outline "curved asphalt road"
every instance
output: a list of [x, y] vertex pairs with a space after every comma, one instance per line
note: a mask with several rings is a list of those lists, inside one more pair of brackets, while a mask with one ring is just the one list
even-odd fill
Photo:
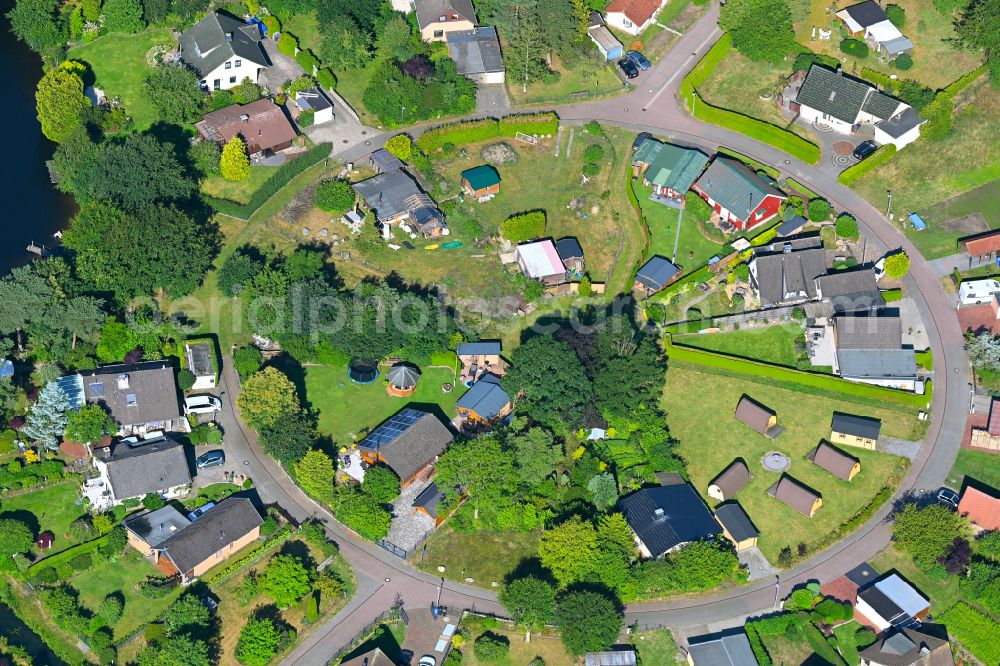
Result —
[[[681, 79], [721, 35], [717, 26], [718, 6], [697, 21], [654, 68], [641, 74], [633, 93], [608, 99], [556, 108], [562, 120], [569, 123], [595, 120], [667, 136], [683, 144], [702, 146], [710, 152], [723, 145], [764, 163], [773, 165], [829, 200], [837, 209], [851, 211], [869, 240], [888, 249], [903, 248], [911, 258], [910, 274], [903, 280], [907, 292], [915, 301], [926, 326], [935, 360], [935, 377], [930, 426], [920, 452], [896, 497], [912, 490], [933, 490], [942, 484], [953, 463], [961, 441], [967, 413], [969, 378], [961, 331], [954, 313], [955, 303], [916, 248], [882, 213], [853, 191], [838, 184], [834, 168], [804, 164], [777, 149], [734, 132], [695, 120], [677, 105], [676, 96]], [[250, 473], [265, 501], [277, 502], [299, 520], [313, 514], [321, 517], [359, 576], [359, 591], [348, 606], [314, 633], [284, 663], [299, 666], [325, 663], [329, 656], [400, 596], [409, 605], [426, 605], [437, 598], [439, 581], [348, 532], [299, 490], [273, 460], [260, 453], [255, 436], [237, 419], [233, 405], [239, 384], [227, 358], [224, 379], [229, 388], [223, 422], [237, 452], [246, 458]], [[774, 580], [769, 579], [713, 595], [629, 605], [626, 612], [626, 624], [690, 626], [701, 625], [769, 610], [796, 585], [809, 580], [829, 581], [875, 555], [889, 543], [888, 506], [856, 532]], [[500, 612], [495, 593], [445, 581], [441, 603]], [[371, 137], [371, 143], [383, 141], [388, 135]], [[366, 154], [375, 146], [360, 146]]]

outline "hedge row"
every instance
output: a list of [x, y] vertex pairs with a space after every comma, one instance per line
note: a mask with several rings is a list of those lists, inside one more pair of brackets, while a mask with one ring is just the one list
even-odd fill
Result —
[[719, 146], [717, 153], [730, 156], [746, 165], [755, 171], [763, 171], [776, 180], [780, 175], [780, 170], [762, 163], [733, 150]]
[[952, 637], [974, 654], [983, 664], [1000, 664], [1000, 643], [997, 639], [1000, 634], [1000, 624], [993, 619], [963, 602], [960, 602], [940, 616], [939, 621], [946, 625]]
[[970, 85], [981, 76], [987, 72], [989, 65], [984, 64], [961, 77], [944, 88], [943, 92], [954, 95]]
[[31, 565], [27, 572], [27, 578], [34, 578], [38, 573], [46, 568], [56, 568], [62, 564], [70, 562], [77, 556], [94, 552], [110, 537], [106, 534], [95, 539], [74, 546], [53, 555], [38, 560]]
[[882, 289], [881, 293], [884, 299], [887, 303], [891, 302], [895, 302], [901, 300], [903, 296], [902, 289], [898, 288], [891, 289], [883, 290]]
[[311, 167], [330, 156], [332, 144], [321, 144], [311, 148], [300, 156], [287, 162], [278, 168], [272, 176], [266, 181], [252, 194], [248, 203], [242, 204], [229, 200], [206, 196], [202, 197], [206, 204], [219, 213], [243, 220], [247, 220], [273, 196], [293, 179]]
[[463, 144], [477, 142], [499, 137], [512, 137], [518, 133], [542, 135], [553, 134], [558, 130], [558, 117], [552, 113], [538, 113], [506, 116], [500, 119], [489, 118], [451, 123], [427, 130], [416, 141], [417, 146], [425, 152], [433, 152], [439, 150], [446, 144]]
[[293, 533], [291, 525], [285, 525], [276, 532], [266, 541], [256, 547], [246, 555], [219, 571], [204, 579], [207, 584], [215, 584], [223, 581], [238, 573], [244, 568], [258, 561], [268, 552], [289, 539]]
[[896, 154], [896, 147], [892, 144], [885, 144], [875, 151], [872, 155], [858, 163], [849, 167], [840, 173], [837, 180], [844, 185], [849, 185], [876, 168], [889, 161]]
[[706, 81], [731, 48], [731, 36], [727, 33], [716, 43], [683, 80], [680, 87], [680, 94], [685, 101], [693, 105], [692, 115], [700, 120], [739, 132], [745, 135], [778, 148], [807, 163], [814, 164], [820, 160], [820, 150], [817, 145], [781, 127], [729, 110], [713, 106], [701, 99], [697, 92], [697, 88]]
[[504, 238], [514, 243], [518, 243], [535, 239], [542, 237], [545, 233], [546, 217], [544, 211], [532, 211], [508, 217], [502, 224], [501, 231]]
[[796, 370], [674, 344], [667, 338], [666, 345], [668, 357], [681, 361], [720, 369], [747, 375], [808, 386], [822, 390], [850, 395], [875, 401], [889, 402], [909, 407], [923, 409], [932, 399], [930, 382], [924, 395], [852, 382], [833, 376]]
[[933, 358], [931, 349], [927, 349], [922, 351], [917, 351], [915, 354], [917, 364], [921, 367], [928, 371], [933, 371]]

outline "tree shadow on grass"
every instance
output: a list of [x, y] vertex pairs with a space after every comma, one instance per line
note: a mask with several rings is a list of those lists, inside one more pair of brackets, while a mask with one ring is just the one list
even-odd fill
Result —
[[365, 654], [377, 648], [381, 649], [390, 660], [396, 661], [400, 655], [401, 651], [401, 646], [386, 624], [378, 627], [370, 638], [342, 658], [342, 662], [347, 662], [357, 657]]
[[23, 523], [31, 530], [33, 537], [38, 535], [41, 529], [38, 517], [31, 511], [23, 509], [22, 509], [0, 513], [0, 520], [15, 520]]

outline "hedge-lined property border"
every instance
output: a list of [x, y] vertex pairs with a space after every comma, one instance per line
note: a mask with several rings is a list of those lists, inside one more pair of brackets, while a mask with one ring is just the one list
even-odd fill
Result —
[[664, 338], [668, 359], [706, 366], [752, 376], [806, 386], [830, 392], [850, 395], [860, 398], [892, 403], [918, 409], [925, 409], [932, 399], [931, 382], [927, 383], [926, 393], [922, 395], [865, 384], [855, 383], [830, 375], [807, 372], [708, 351], [673, 343], [669, 334]]
[[64, 563], [69, 562], [79, 555], [94, 552], [104, 543], [108, 540], [108, 533], [92, 540], [76, 545], [52, 555], [38, 560], [29, 567], [26, 572], [26, 578], [34, 578], [42, 570], [49, 567], [55, 568]]
[[985, 664], [995, 664], [1000, 663], [1000, 644], [996, 640], [1000, 633], [1000, 623], [964, 602], [960, 602], [938, 617], [939, 621], [946, 624], [951, 636]]
[[989, 64], [984, 64], [962, 76], [944, 88], [942, 92], [954, 95], [966, 88], [989, 70]]
[[709, 78], [731, 47], [732, 41], [730, 35], [726, 32], [682, 81], [680, 87], [680, 93], [684, 101], [692, 105], [691, 112], [694, 117], [703, 121], [736, 131], [749, 137], [771, 145], [809, 164], [818, 164], [822, 153], [817, 145], [796, 134], [776, 125], [730, 110], [714, 106], [704, 100], [697, 92], [697, 88]]
[[519, 133], [539, 135], [555, 134], [558, 129], [559, 119], [553, 112], [509, 115], [501, 118], [488, 118], [457, 122], [439, 126], [425, 131], [415, 142], [419, 148], [425, 152], [435, 152], [447, 144], [461, 144], [477, 142], [499, 137], [512, 137]]
[[246, 221], [273, 196], [293, 179], [311, 167], [329, 157], [333, 146], [325, 143], [312, 147], [300, 156], [289, 161], [277, 168], [276, 172], [255, 191], [245, 205], [229, 200], [202, 195], [205, 203], [218, 213]]
[[885, 144], [876, 150], [872, 155], [858, 163], [847, 168], [838, 175], [838, 181], [843, 185], [849, 185], [856, 181], [869, 172], [887, 162], [896, 154], [897, 150], [895, 144]]

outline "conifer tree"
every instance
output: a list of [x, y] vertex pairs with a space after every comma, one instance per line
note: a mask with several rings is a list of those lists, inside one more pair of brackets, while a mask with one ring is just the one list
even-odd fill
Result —
[[70, 405], [68, 397], [64, 391], [54, 382], [49, 382], [40, 392], [38, 401], [31, 407], [23, 433], [49, 449], [55, 449], [58, 444], [58, 437], [63, 433], [67, 423]]

